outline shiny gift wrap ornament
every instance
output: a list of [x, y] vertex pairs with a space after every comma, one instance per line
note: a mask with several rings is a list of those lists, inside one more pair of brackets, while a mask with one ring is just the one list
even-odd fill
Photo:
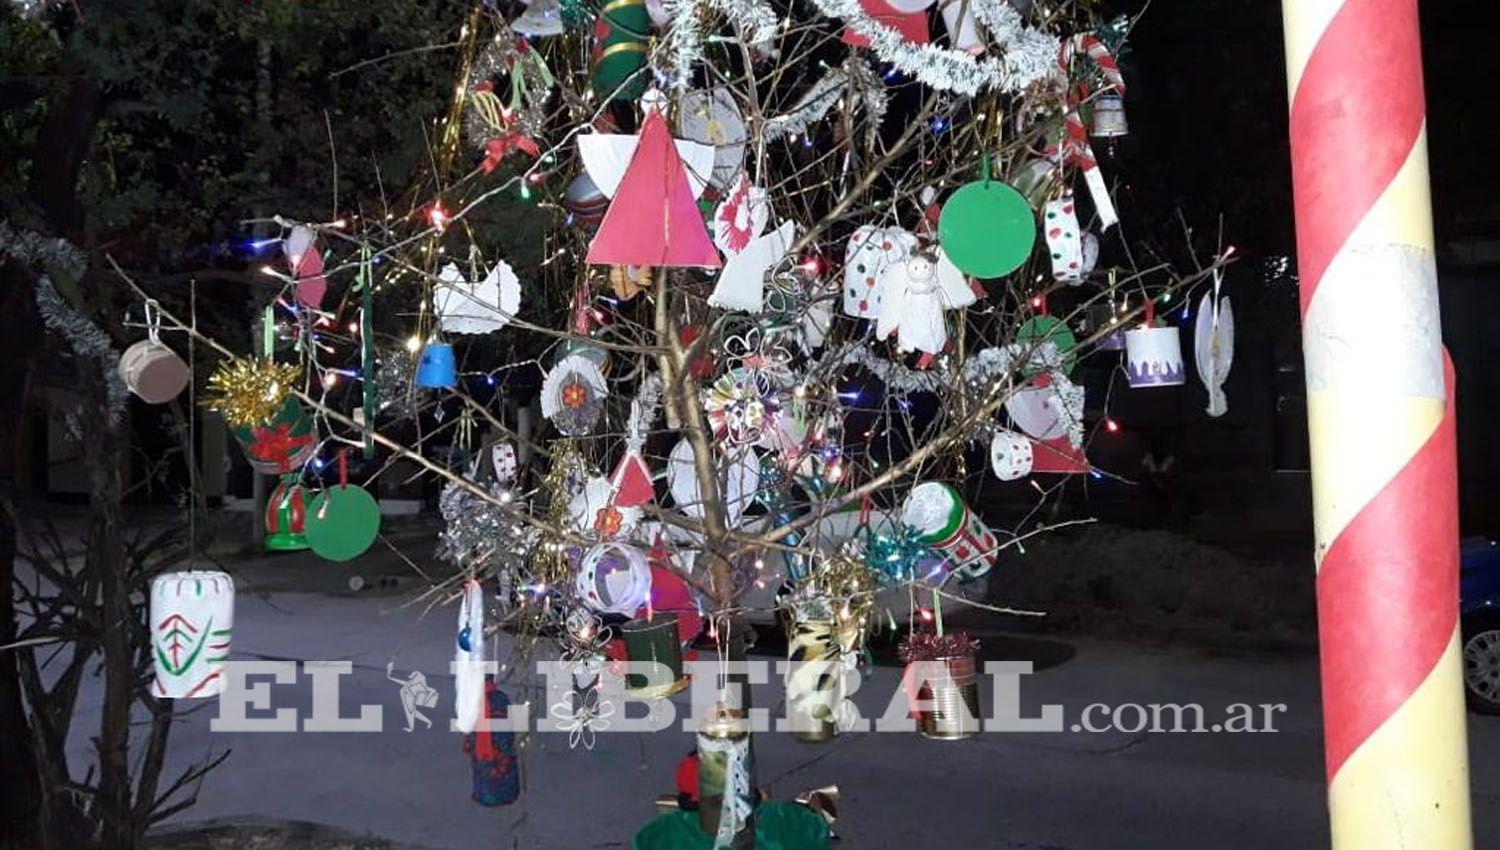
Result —
[[151, 651], [155, 675], [151, 688], [152, 694], [159, 698], [198, 698], [216, 696], [222, 691], [222, 672], [229, 655], [233, 621], [234, 585], [229, 575], [215, 571], [187, 571], [162, 574], [152, 581], [150, 603]]
[[282, 364], [263, 360], [241, 359], [222, 363], [210, 377], [202, 406], [220, 413], [232, 428], [260, 426], [279, 414], [297, 387], [301, 374], [300, 368], [292, 364]]

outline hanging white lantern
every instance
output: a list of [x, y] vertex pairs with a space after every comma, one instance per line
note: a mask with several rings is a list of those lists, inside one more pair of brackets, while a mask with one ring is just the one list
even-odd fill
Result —
[[155, 677], [151, 692], [159, 698], [198, 698], [216, 696], [222, 691], [222, 670], [229, 656], [233, 616], [234, 586], [231, 577], [219, 571], [186, 571], [163, 574], [152, 581], [150, 620]]
[[1181, 349], [1179, 329], [1175, 326], [1155, 327], [1135, 328], [1125, 333], [1127, 375], [1131, 388], [1177, 386], [1185, 383], [1185, 371]]
[[606, 542], [594, 546], [585, 554], [575, 581], [575, 588], [581, 601], [598, 612], [632, 615], [648, 602], [652, 583], [650, 567], [646, 555], [636, 547], [616, 542]]

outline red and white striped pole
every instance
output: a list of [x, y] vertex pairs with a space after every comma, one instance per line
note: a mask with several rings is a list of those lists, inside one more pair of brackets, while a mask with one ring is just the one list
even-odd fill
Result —
[[1452, 369], [1441, 346], [1431, 218], [1417, 0], [1283, 0], [1291, 113], [1290, 120], [1316, 534], [1317, 582], [1327, 774], [1333, 846], [1341, 850], [1468, 850], [1472, 843], [1457, 596], [1458, 536]]

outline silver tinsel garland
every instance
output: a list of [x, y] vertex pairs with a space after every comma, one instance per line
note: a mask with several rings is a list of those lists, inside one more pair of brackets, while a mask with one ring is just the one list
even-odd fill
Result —
[[867, 114], [866, 139], [873, 144], [888, 108], [888, 95], [883, 84], [862, 60], [851, 58], [845, 62], [843, 68], [831, 70], [804, 93], [791, 110], [767, 120], [763, 132], [766, 139], [773, 139], [806, 133], [812, 123], [822, 119], [844, 94], [848, 93], [851, 109], [855, 104], [862, 105]]
[[763, 0], [664, 0], [664, 9], [673, 23], [666, 40], [666, 51], [672, 57], [673, 69], [672, 87], [686, 89], [691, 83], [693, 69], [703, 58], [703, 36], [701, 20], [704, 9], [710, 9], [722, 13], [750, 46], [768, 46], [773, 39], [780, 20], [773, 8]]
[[[482, 498], [456, 482], [448, 482], [439, 496], [439, 508], [446, 525], [440, 536], [437, 557], [463, 567], [488, 566], [498, 575], [505, 571], [523, 566], [536, 534], [517, 516], [525, 507], [518, 502], [512, 512]], [[512, 496], [509, 490], [498, 484], [491, 484], [487, 492], [497, 499], [510, 504]]]

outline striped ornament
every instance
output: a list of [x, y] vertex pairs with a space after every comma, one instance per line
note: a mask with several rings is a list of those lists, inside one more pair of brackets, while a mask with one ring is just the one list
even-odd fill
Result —
[[1457, 607], [1458, 537], [1452, 368], [1441, 346], [1429, 189], [1417, 0], [1283, 0], [1291, 111], [1290, 122], [1312, 462], [1326, 755], [1333, 847], [1351, 850], [1471, 847], [1467, 755]]
[[793, 726], [793, 736], [809, 741], [827, 740], [834, 735], [838, 707], [842, 697], [841, 688], [842, 665], [840, 647], [835, 635], [836, 623], [832, 620], [799, 618], [793, 623], [788, 641], [788, 670], [785, 680], [787, 715]]

